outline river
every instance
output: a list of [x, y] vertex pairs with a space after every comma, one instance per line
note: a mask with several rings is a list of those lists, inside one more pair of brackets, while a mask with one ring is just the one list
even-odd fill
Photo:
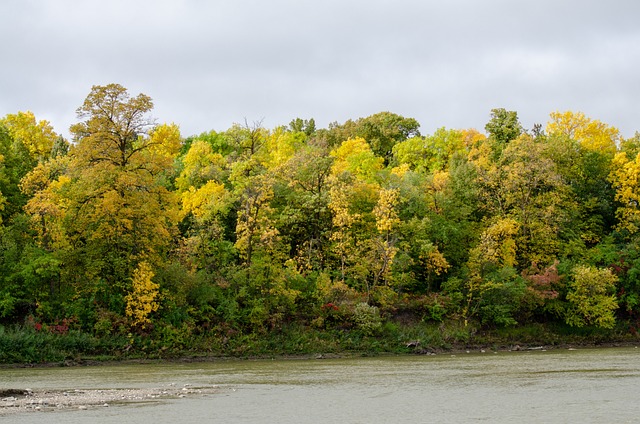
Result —
[[0, 369], [0, 388], [17, 388], [73, 390], [92, 389], [216, 386], [215, 393], [129, 404], [119, 404], [106, 408], [96, 407], [85, 410], [70, 409], [47, 412], [28, 412], [0, 417], [1, 423], [131, 423], [135, 424], [190, 423], [275, 423], [279, 424], [334, 423], [461, 423], [472, 422], [503, 423], [630, 423], [640, 421], [640, 349], [632, 348], [599, 349], [482, 353], [337, 359], [255, 360], [221, 360], [203, 363], [124, 364], [91, 367], [55, 368]]

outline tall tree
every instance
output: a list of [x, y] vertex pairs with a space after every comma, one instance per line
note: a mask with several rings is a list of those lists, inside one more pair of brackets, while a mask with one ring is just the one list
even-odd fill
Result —
[[384, 159], [387, 164], [391, 160], [394, 146], [398, 143], [420, 135], [419, 129], [420, 125], [414, 118], [408, 118], [389, 112], [381, 112], [355, 121], [349, 120], [342, 124], [335, 123], [331, 125], [328, 131], [319, 132], [320, 137], [325, 139], [330, 147], [334, 147], [351, 138], [362, 138], [367, 141], [375, 155]]
[[612, 161], [620, 141], [618, 129], [587, 117], [582, 113], [568, 112], [552, 112], [546, 129], [549, 157], [555, 162], [562, 177], [570, 186], [579, 207], [577, 216], [574, 222], [581, 237], [587, 246], [593, 246], [604, 238], [615, 224], [615, 192], [608, 177], [612, 169]]
[[502, 108], [491, 109], [491, 120], [486, 124], [485, 129], [491, 137], [501, 144], [505, 144], [519, 137], [524, 131], [524, 130], [520, 122], [516, 111], [508, 111]]
[[568, 217], [566, 212], [570, 209], [567, 197], [567, 189], [554, 163], [545, 154], [546, 145], [525, 134], [508, 144], [497, 161], [492, 161], [490, 152], [486, 149], [471, 153], [476, 166], [486, 218], [490, 221], [509, 217], [517, 222], [518, 226], [517, 236], [518, 258], [517, 262], [520, 267], [527, 267], [533, 262], [548, 264], [552, 262], [558, 252], [559, 244], [558, 233]]
[[[51, 190], [59, 199], [57, 203], [62, 210], [57, 211], [51, 224], [53, 229], [62, 227], [66, 240], [64, 276], [66, 282], [82, 292], [84, 300], [92, 298], [102, 307], [110, 308], [119, 313], [124, 313], [124, 295], [130, 291], [133, 272], [142, 261], [156, 265], [166, 252], [173, 235], [177, 217], [177, 201], [166, 185], [166, 176], [172, 172], [174, 159], [180, 146], [180, 135], [176, 125], [156, 126], [147, 114], [154, 107], [151, 99], [143, 94], [131, 98], [125, 88], [117, 84], [94, 86], [78, 112], [81, 122], [70, 127], [75, 143], [69, 154], [67, 170], [43, 189], [41, 194]], [[33, 216], [46, 209], [51, 196], [39, 196], [37, 192], [29, 207]]]

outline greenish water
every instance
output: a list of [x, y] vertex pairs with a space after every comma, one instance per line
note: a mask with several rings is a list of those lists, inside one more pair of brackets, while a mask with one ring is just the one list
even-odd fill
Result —
[[161, 387], [169, 384], [198, 386], [216, 385], [220, 388], [215, 394], [191, 396], [148, 403], [82, 410], [69, 410], [53, 412], [32, 412], [0, 418], [1, 422], [30, 423], [215, 423], [461, 423], [467, 422], [588, 423], [631, 423], [640, 420], [638, 393], [640, 386], [640, 348], [486, 353], [449, 355], [311, 360], [234, 360], [205, 363], [126, 365], [68, 368], [0, 369], [0, 380], [3, 387], [41, 389], [92, 389]]

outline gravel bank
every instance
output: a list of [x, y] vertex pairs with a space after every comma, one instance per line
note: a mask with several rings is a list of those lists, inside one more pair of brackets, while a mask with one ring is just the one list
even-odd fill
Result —
[[147, 389], [110, 389], [80, 390], [46, 390], [40, 391], [28, 389], [0, 389], [0, 417], [4, 415], [29, 412], [39, 412], [66, 409], [77, 409], [82, 410], [90, 408], [104, 408], [120, 404], [158, 401], [164, 399], [176, 399], [190, 396], [212, 394], [218, 391], [217, 386], [205, 387], [177, 387], [173, 384], [166, 387]]

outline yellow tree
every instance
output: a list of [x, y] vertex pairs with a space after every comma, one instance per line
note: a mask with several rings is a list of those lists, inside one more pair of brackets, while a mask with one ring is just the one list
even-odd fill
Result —
[[343, 282], [347, 278], [365, 285], [369, 274], [370, 265], [361, 259], [366, 256], [366, 244], [371, 241], [369, 237], [375, 230], [375, 222], [372, 215], [372, 211], [376, 204], [379, 187], [377, 180], [379, 174], [383, 167], [383, 159], [374, 155], [367, 142], [361, 138], [354, 138], [345, 141], [330, 153], [334, 160], [329, 178], [330, 189], [328, 206], [332, 213], [332, 230], [330, 238], [333, 243], [333, 249], [340, 262], [341, 278]]
[[10, 114], [1, 120], [15, 141], [23, 144], [27, 149], [32, 159], [39, 161], [46, 159], [50, 155], [55, 142], [59, 136], [54, 132], [53, 128], [48, 121], [44, 120], [37, 121], [34, 114], [29, 111], [25, 112], [19, 112], [16, 114]]
[[330, 153], [335, 159], [332, 168], [332, 174], [337, 175], [348, 172], [357, 178], [369, 182], [375, 182], [378, 173], [384, 168], [384, 159], [375, 155], [366, 140], [359, 137], [347, 139]]
[[64, 219], [68, 206], [68, 197], [66, 196], [71, 178], [67, 175], [69, 162], [69, 158], [64, 156], [40, 163], [28, 174], [22, 180], [20, 186], [22, 192], [30, 198], [23, 209], [31, 218], [31, 225], [38, 237], [36, 242], [46, 251], [68, 248], [67, 240], [64, 224]]
[[616, 212], [618, 221], [617, 228], [620, 230], [624, 230], [631, 234], [637, 233], [640, 226], [640, 153], [634, 158], [629, 158], [625, 152], [621, 152], [614, 156], [612, 170], [609, 178], [616, 192], [615, 197], [620, 205]]
[[554, 163], [546, 153], [547, 145], [525, 134], [509, 142], [495, 162], [492, 158], [490, 147], [482, 145], [472, 151], [470, 155], [476, 167], [482, 205], [487, 217], [491, 219], [500, 219], [508, 217], [515, 220], [518, 224], [517, 238], [519, 247], [517, 266], [528, 267], [532, 262], [541, 263], [552, 263], [558, 251], [559, 245], [558, 232], [567, 220], [567, 212], [572, 205], [568, 197], [568, 191]]
[[334, 243], [333, 248], [340, 260], [340, 269], [341, 281], [345, 281], [347, 273], [347, 268], [348, 264], [354, 256], [355, 242], [351, 233], [351, 229], [360, 218], [360, 214], [350, 210], [348, 194], [346, 185], [334, 183], [331, 187], [329, 192], [330, 200], [328, 206], [332, 213], [332, 224], [333, 230], [329, 239]]
[[[67, 282], [96, 299], [100, 306], [124, 312], [124, 294], [129, 291], [132, 273], [142, 258], [155, 265], [163, 256], [172, 240], [178, 216], [177, 199], [167, 188], [166, 179], [171, 173], [181, 138], [176, 125], [156, 126], [147, 114], [153, 107], [152, 99], [142, 94], [132, 98], [125, 88], [117, 84], [94, 86], [83, 104], [77, 111], [81, 122], [70, 127], [74, 138], [74, 147], [70, 150], [66, 172], [40, 190], [36, 190], [34, 201], [30, 206], [33, 216], [47, 212], [47, 206], [55, 202], [62, 206], [60, 211], [51, 210], [49, 216], [56, 221], [56, 228], [62, 227], [68, 246], [64, 259], [64, 276]], [[34, 176], [32, 183], [41, 177]]]
[[570, 139], [577, 140], [585, 149], [613, 155], [616, 151], [617, 145], [620, 141], [619, 131], [617, 129], [599, 121], [587, 117], [581, 112], [565, 111], [567, 112], [554, 112], [550, 114], [550, 120], [547, 124], [546, 131], [549, 134], [562, 135]]
[[250, 179], [242, 189], [236, 228], [236, 241], [235, 245], [248, 266], [252, 264], [253, 256], [257, 248], [270, 252], [276, 252], [279, 242], [279, 231], [274, 227], [271, 215], [273, 211], [270, 204], [273, 197], [273, 181], [269, 175], [259, 175]]
[[567, 295], [569, 306], [565, 319], [569, 325], [580, 327], [587, 325], [594, 325], [598, 327], [612, 329], [616, 323], [614, 313], [618, 306], [615, 294], [615, 284], [619, 278], [608, 268], [598, 268], [580, 265], [573, 269], [573, 277], [569, 284], [569, 291]]
[[181, 215], [184, 223], [188, 223], [185, 242], [185, 251], [192, 268], [206, 268], [212, 270], [219, 267], [224, 260], [224, 256], [217, 250], [229, 244], [224, 241], [224, 228], [222, 221], [231, 208], [235, 196], [224, 186], [228, 172], [226, 159], [214, 150], [211, 143], [203, 139], [195, 139], [181, 161], [182, 170], [175, 183], [181, 200]]
[[125, 311], [127, 316], [131, 319], [133, 327], [138, 327], [143, 329], [151, 323], [150, 314], [158, 310], [159, 306], [158, 300], [159, 294], [159, 285], [152, 280], [155, 274], [150, 264], [145, 261], [141, 261], [133, 272], [132, 279], [132, 286], [130, 292], [125, 297], [126, 306]]
[[397, 207], [399, 202], [399, 191], [396, 189], [381, 189], [379, 193], [379, 198], [377, 203], [373, 210], [377, 232], [377, 237], [373, 238], [375, 257], [372, 262], [373, 268], [373, 287], [387, 283], [389, 279], [393, 261], [398, 251], [396, 244], [398, 239], [397, 231], [400, 221], [397, 211]]

